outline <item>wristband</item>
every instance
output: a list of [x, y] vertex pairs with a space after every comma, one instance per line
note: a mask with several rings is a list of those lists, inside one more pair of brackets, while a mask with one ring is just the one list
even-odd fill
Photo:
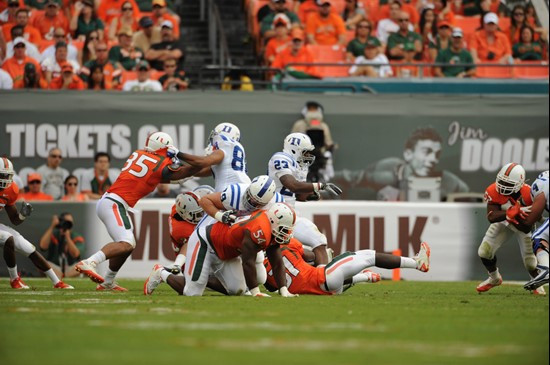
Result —
[[215, 214], [214, 218], [220, 222], [224, 223], [223, 222], [223, 217], [224, 213], [220, 211], [219, 211]]
[[257, 287], [254, 288], [250, 290], [250, 294], [253, 296], [255, 296], [259, 294], [260, 294], [260, 289]]
[[279, 294], [282, 296], [290, 295], [290, 293], [287, 288], [288, 287], [284, 286], [279, 289]]
[[315, 183], [311, 184], [313, 185], [313, 190], [315, 193], [319, 192], [320, 189], [321, 191], [321, 183]]
[[26, 216], [23, 216], [20, 212], [18, 215], [20, 220], [23, 221], [26, 219]]

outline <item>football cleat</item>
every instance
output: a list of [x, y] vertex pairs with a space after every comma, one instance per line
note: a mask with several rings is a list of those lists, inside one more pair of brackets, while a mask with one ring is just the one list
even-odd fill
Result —
[[538, 275], [524, 285], [524, 289], [534, 291], [538, 288], [542, 288], [542, 286], [549, 283], [549, 268], [544, 266], [539, 265], [536, 267], [540, 270]]
[[115, 282], [111, 284], [104, 284], [106, 283], [99, 284], [97, 285], [96, 290], [97, 291], [112, 291], [125, 292], [129, 291], [125, 288], [120, 286]]
[[94, 262], [81, 261], [75, 265], [75, 270], [89, 277], [92, 281], [100, 284], [104, 282], [104, 278], [96, 272], [95, 267], [96, 269], [96, 263]]
[[497, 279], [494, 279], [490, 277], [484, 281], [479, 284], [476, 289], [479, 293], [488, 291], [489, 290], [493, 288], [494, 287], [499, 286], [503, 283], [502, 277], [499, 272]]
[[543, 286], [540, 286], [532, 291], [532, 293], [533, 295], [546, 296], [546, 292]]
[[424, 272], [428, 272], [430, 267], [430, 257], [431, 251], [429, 246], [426, 242], [422, 242], [421, 247], [419, 252], [414, 258], [417, 263], [417, 270]]
[[74, 287], [62, 281], [59, 281], [58, 283], [54, 285], [54, 288], [57, 289], [74, 289]]
[[378, 273], [366, 269], [361, 272], [361, 273], [367, 275], [368, 279], [369, 278], [368, 282], [375, 283], [381, 281], [381, 275]]
[[21, 290], [22, 289], [30, 289], [28, 285], [27, 285], [22, 281], [20, 277], [17, 277], [17, 278], [10, 281], [10, 284], [13, 289]]
[[164, 268], [160, 265], [159, 264], [155, 264], [149, 276], [145, 282], [144, 285], [144, 295], [152, 295], [152, 294], [157, 287], [162, 283], [161, 272]]

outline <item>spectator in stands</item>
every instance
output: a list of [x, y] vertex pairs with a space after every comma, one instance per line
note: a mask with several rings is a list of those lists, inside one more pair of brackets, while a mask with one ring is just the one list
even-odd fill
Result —
[[377, 37], [382, 44], [386, 44], [391, 33], [399, 32], [399, 21], [402, 10], [402, 5], [400, 0], [394, 0], [389, 6], [389, 14], [388, 18], [381, 19], [378, 23], [377, 30]]
[[[83, 193], [78, 190], [78, 179], [75, 175], [70, 175], [64, 180], [64, 185], [65, 195], [60, 199], [63, 201], [77, 202], [81, 202], [88, 201], [89, 199], [87, 194]], [[79, 78], [80, 82], [83, 82], [80, 80]]]
[[434, 67], [435, 76], [440, 77], [451, 77], [462, 78], [475, 76], [476, 70], [474, 65], [470, 66], [455, 66], [455, 64], [474, 64], [473, 59], [470, 53], [464, 48], [463, 31], [459, 28], [454, 28], [452, 32], [451, 46], [446, 49], [440, 50], [436, 59], [436, 63], [448, 64], [450, 66], [442, 66]]
[[161, 42], [161, 31], [160, 26], [155, 26], [153, 20], [147, 16], [143, 16], [139, 22], [140, 30], [133, 35], [133, 41], [136, 47], [140, 48], [143, 52], [147, 52], [151, 46], [153, 44]]
[[29, 89], [48, 89], [48, 84], [41, 75], [39, 71], [40, 70], [39, 66], [38, 68], [32, 63], [26, 63], [24, 67], [23, 84], [22, 88]]
[[[33, 11], [36, 10], [43, 11], [46, 9], [48, 2], [47, 0], [25, 0], [24, 2], [26, 6], [28, 6], [32, 12]], [[60, 7], [62, 4], [62, 0], [56, 0], [56, 1]]]
[[41, 55], [39, 60], [41, 63], [50, 58], [55, 58], [56, 48], [56, 44], [59, 42], [65, 42], [67, 45], [67, 59], [77, 62], [79, 63], [78, 50], [72, 43], [68, 41], [65, 30], [62, 28], [57, 28], [54, 32], [53, 37], [54, 43], [45, 49], [43, 51]]
[[448, 0], [434, 0], [433, 4], [434, 6], [434, 11], [439, 21], [445, 21], [454, 26], [455, 20], [454, 14], [450, 6], [447, 1]]
[[273, 68], [286, 69], [292, 76], [300, 78], [309, 78], [313, 77], [316, 78], [316, 73], [314, 65], [299, 65], [286, 67], [287, 65], [295, 63], [314, 63], [314, 58], [310, 51], [304, 46], [305, 36], [304, 32], [300, 29], [296, 28], [292, 30], [291, 35], [292, 41], [291, 46], [279, 53], [276, 57], [271, 66]]
[[363, 4], [357, 0], [345, 0], [346, 2], [344, 10], [342, 14], [342, 18], [345, 23], [346, 29], [352, 30], [356, 29], [357, 24], [362, 20], [366, 18], [366, 13], [363, 8]]
[[9, 73], [8, 73], [2, 69], [0, 69], [0, 90], [9, 90], [13, 89], [13, 81]]
[[177, 15], [169, 13], [166, 4], [166, 0], [153, 0], [152, 5], [152, 10], [151, 17], [155, 25], [161, 27], [165, 21], [170, 21], [173, 27], [173, 36], [174, 40], [179, 40], [180, 36], [180, 32], [179, 27], [180, 23], [179, 18]]
[[373, 31], [372, 23], [366, 19], [362, 19], [357, 25], [355, 34], [355, 38], [348, 43], [347, 47], [346, 58], [348, 62], [353, 62], [356, 57], [363, 56], [366, 45], [369, 40], [380, 43], [377, 38], [372, 35], [372, 29]]
[[473, 59], [476, 63], [485, 62], [496, 62], [503, 64], [513, 63], [511, 46], [507, 36], [502, 31], [498, 30], [498, 16], [494, 13], [488, 13], [483, 17], [484, 28], [476, 32], [473, 36], [470, 43], [470, 47]]
[[108, 35], [109, 41], [116, 41], [117, 36], [122, 28], [131, 29], [133, 32], [138, 30], [139, 28], [138, 16], [134, 13], [134, 9], [130, 1], [124, 1], [121, 6], [121, 16], [113, 17], [109, 25], [109, 33]]
[[74, 38], [81, 41], [84, 41], [87, 34], [93, 31], [96, 31], [100, 39], [104, 39], [104, 23], [98, 17], [94, 7], [94, 0], [82, 0], [75, 3], [73, 14], [70, 21], [70, 31], [74, 34]]
[[168, 59], [164, 61], [164, 74], [159, 79], [164, 91], [183, 91], [188, 89], [189, 83], [189, 79], [185, 76], [185, 72], [182, 70], [178, 70], [177, 59]]
[[238, 69], [231, 69], [224, 78], [221, 88], [222, 91], [229, 91], [233, 90], [240, 91], [250, 92], [254, 91], [254, 87], [250, 78], [248, 74], [244, 70]]
[[47, 159], [46, 164], [42, 165], [36, 170], [44, 179], [43, 191], [57, 200], [63, 196], [64, 191], [63, 182], [69, 176], [69, 172], [65, 169], [61, 167], [62, 155], [60, 148], [55, 147], [51, 149], [50, 148]]
[[275, 58], [278, 53], [287, 48], [290, 42], [290, 38], [289, 34], [291, 27], [291, 22], [289, 18], [284, 14], [277, 14], [274, 19], [273, 23], [273, 27], [275, 31], [275, 36], [271, 38], [268, 42], [264, 53], [265, 61], [266, 65], [271, 65]]
[[26, 55], [38, 61], [41, 57], [37, 47], [32, 43], [24, 39], [24, 32], [23, 27], [19, 25], [16, 25], [11, 28], [11, 37], [12, 41], [9, 41], [6, 45], [6, 59], [13, 57], [14, 51], [14, 47], [13, 40], [19, 37], [23, 38], [25, 42]]
[[526, 25], [521, 28], [521, 37], [520, 41], [513, 45], [513, 57], [519, 61], [534, 61], [543, 59], [543, 49], [542, 45], [534, 40], [535, 31], [530, 26]]
[[42, 39], [42, 37], [38, 29], [33, 26], [29, 24], [29, 10], [25, 8], [19, 8], [16, 12], [16, 23], [9, 23], [2, 26], [2, 29], [5, 40], [8, 41], [12, 40], [11, 35], [11, 28], [16, 25], [22, 26], [24, 30], [23, 38], [32, 43], [38, 45]]
[[[403, 11], [409, 14], [411, 26], [412, 26], [411, 30], [414, 30], [414, 27], [418, 24], [419, 20], [419, 16], [418, 11], [413, 4], [414, 2], [406, 0], [389, 0], [386, 5], [382, 5], [378, 10], [376, 16], [376, 20], [380, 21], [384, 19], [392, 18], [391, 14], [392, 10], [392, 6], [395, 2], [399, 2], [399, 11]], [[427, 6], [433, 6], [433, 3], [428, 3]], [[393, 32], [397, 31], [397, 27], [394, 27], [395, 30], [389, 32]]]
[[144, 60], [141, 60], [136, 67], [137, 75], [137, 79], [133, 80], [126, 81], [123, 86], [123, 91], [143, 91], [148, 92], [153, 91], [158, 92], [162, 91], [162, 86], [159, 81], [150, 79], [150, 66], [148, 62]]
[[98, 32], [94, 30], [86, 34], [84, 44], [82, 50], [78, 50], [78, 62], [82, 65], [96, 58], [95, 49], [97, 44], [100, 40]]
[[49, 83], [55, 78], [61, 75], [61, 66], [66, 63], [68, 63], [73, 67], [73, 72], [77, 73], [80, 68], [79, 64], [73, 60], [69, 60], [67, 56], [68, 52], [67, 43], [63, 41], [58, 41], [55, 46], [55, 53], [54, 57], [50, 57], [44, 60], [41, 64], [44, 75], [45, 80]]
[[128, 2], [132, 5], [133, 11], [133, 15], [139, 19], [140, 15], [139, 9], [134, 0], [102, 0], [97, 10], [98, 16], [105, 24], [111, 24], [112, 18], [119, 18], [122, 14], [122, 7], [124, 3]]
[[84, 254], [85, 246], [85, 241], [82, 235], [73, 230], [74, 224], [74, 218], [70, 213], [64, 212], [58, 216], [54, 214], [49, 228], [43, 233], [39, 244], [41, 250], [47, 251], [46, 259], [56, 274], [59, 278], [66, 277], [76, 277], [80, 275], [74, 268], [74, 265], [80, 260], [80, 256]]
[[24, 4], [21, 0], [7, 0], [7, 5], [6, 9], [1, 12], [0, 13], [0, 25], [2, 25], [10, 23], [15, 23], [16, 21], [16, 11], [19, 9], [20, 5], [20, 1], [24, 6]]
[[177, 197], [178, 193], [176, 190], [172, 190], [170, 184], [164, 183], [160, 183], [162, 184], [158, 184], [155, 190], [146, 197], [149, 198], [168, 198], [173, 199]]
[[436, 58], [434, 57], [430, 57], [429, 50], [431, 44], [435, 44], [437, 35], [437, 26], [438, 22], [434, 12], [432, 8], [427, 7], [423, 9], [420, 18], [418, 30], [422, 38], [423, 52], [428, 52], [427, 56], [427, 60], [432, 61]]
[[318, 7], [319, 11], [310, 15], [307, 20], [306, 27], [307, 38], [309, 44], [330, 45], [334, 45], [336, 44], [345, 45], [347, 41], [347, 35], [344, 21], [338, 14], [331, 12], [331, 2], [328, 0], [317, 0]]
[[42, 177], [40, 173], [30, 173], [27, 177], [27, 184], [28, 192], [23, 192], [21, 191], [19, 195], [18, 200], [31, 201], [50, 201], [54, 200], [52, 196], [48, 194], [41, 191], [42, 185]]
[[121, 28], [118, 35], [119, 44], [111, 48], [109, 52], [109, 59], [116, 68], [122, 68], [128, 71], [130, 71], [134, 69], [138, 61], [144, 57], [143, 51], [139, 48], [134, 46], [132, 39], [133, 33], [130, 28]]
[[85, 89], [84, 82], [74, 73], [73, 66], [69, 63], [66, 62], [61, 65], [61, 74], [53, 79], [50, 83], [49, 88], [55, 90], [81, 90]]
[[274, 19], [277, 14], [285, 14], [290, 21], [293, 27], [300, 27], [300, 21], [297, 15], [293, 12], [287, 9], [286, 4], [286, 0], [271, 0], [272, 6], [273, 11], [266, 15], [261, 22], [260, 27], [260, 32], [262, 36], [265, 40], [269, 39], [275, 36], [275, 32], [272, 26]]
[[97, 152], [94, 157], [94, 168], [86, 171], [82, 176], [81, 191], [86, 194], [91, 199], [100, 199], [103, 194], [107, 191], [117, 178], [120, 172], [118, 169], [110, 168], [110, 163], [111, 159], [109, 154], [105, 152]]
[[307, 18], [308, 18], [310, 14], [318, 12], [318, 7], [316, 1], [317, 0], [302, 0], [294, 2], [296, 5], [295, 12], [298, 16], [300, 21], [302, 24], [306, 24]]
[[415, 59], [418, 60], [422, 59], [422, 53], [423, 47], [422, 42], [422, 38], [418, 33], [409, 30], [410, 21], [409, 14], [401, 11], [399, 21], [399, 31], [390, 35], [388, 39], [387, 48], [387, 52], [389, 60], [403, 60], [405, 56], [404, 45], [409, 43], [414, 45], [415, 55]]
[[389, 62], [387, 57], [379, 51], [380, 43], [376, 40], [368, 40], [364, 50], [364, 55], [356, 58], [354, 66], [351, 67], [349, 71], [350, 76], [362, 76], [383, 78], [392, 76], [393, 74], [392, 68], [389, 66]]
[[99, 65], [95, 65], [90, 68], [90, 77], [88, 78], [87, 89], [96, 91], [103, 90], [112, 90], [112, 85], [105, 81], [105, 77], [103, 67]]
[[439, 52], [450, 47], [451, 43], [451, 38], [452, 30], [451, 25], [447, 22], [442, 22], [438, 23], [438, 33], [435, 39], [435, 41], [430, 43], [428, 47], [429, 47], [428, 51], [430, 60], [435, 60]]
[[268, 15], [275, 11], [275, 2], [273, 1], [268, 1], [266, 4], [259, 8], [259, 9], [256, 15], [256, 19], [258, 24], [261, 24], [264, 18]]
[[60, 9], [60, 4], [54, 0], [47, 0], [44, 12], [43, 13], [33, 14], [32, 21], [32, 25], [39, 30], [43, 39], [50, 40], [54, 40], [54, 33], [57, 28], [62, 28], [66, 34], [69, 32], [69, 23], [63, 12]]
[[[26, 46], [25, 40], [21, 37], [19, 37], [14, 39], [13, 43], [14, 47], [14, 53], [13, 57], [8, 59], [3, 63], [2, 68], [11, 76], [13, 83], [13, 88], [16, 89], [25, 87], [24, 76], [25, 72], [26, 64], [33, 64], [36, 70], [40, 70], [38, 62], [25, 54]], [[40, 77], [41, 76], [40, 72], [37, 72], [37, 76]]]
[[152, 44], [149, 50], [145, 53], [145, 57], [150, 63], [153, 68], [159, 71], [163, 71], [163, 62], [167, 59], [176, 59], [178, 64], [178, 68], [181, 68], [183, 60], [183, 51], [174, 38], [173, 25], [170, 20], [165, 20], [161, 25], [161, 42]]
[[401, 62], [405, 65], [394, 66], [394, 72], [396, 77], [401, 78], [410, 78], [419, 76], [419, 67], [413, 64], [417, 62], [415, 59], [417, 52], [416, 54], [415, 44], [408, 42], [404, 44], [403, 50], [404, 52], [404, 57]]
[[[95, 51], [96, 59], [88, 61], [81, 69], [79, 75], [82, 80], [90, 85], [90, 77], [92, 74], [92, 69], [96, 70], [101, 69], [103, 73], [103, 80], [105, 85], [105, 89], [109, 89], [117, 87], [119, 84], [119, 80], [121, 72], [121, 69], [116, 69], [114, 65], [110, 61], [108, 57], [108, 49], [107, 44], [103, 41], [99, 41], [96, 45]], [[94, 82], [94, 87], [97, 82]]]

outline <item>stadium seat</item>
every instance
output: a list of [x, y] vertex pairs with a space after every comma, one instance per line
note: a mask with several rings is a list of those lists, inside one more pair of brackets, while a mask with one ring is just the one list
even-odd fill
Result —
[[378, 17], [379, 4], [379, 0], [360, 0], [361, 4], [362, 3], [368, 18], [372, 21]]
[[481, 23], [481, 20], [479, 16], [465, 17], [459, 16], [455, 16], [455, 22], [454, 26], [462, 29], [466, 37], [467, 38], [473, 34], [474, 34], [476, 30], [480, 27]]
[[355, 38], [356, 31], [354, 30], [347, 30], [346, 33], [347, 41], [348, 43]]
[[516, 78], [525, 79], [549, 79], [549, 70], [547, 62], [535, 61], [523, 61], [519, 64], [530, 65], [543, 65], [540, 67], [514, 67], [514, 74]]
[[495, 65], [500, 65], [496, 62], [494, 66], [477, 66], [476, 71], [476, 76], [479, 78], [495, 78], [499, 79], [508, 78], [513, 78], [514, 76], [513, 67], [509, 67], [497, 66]]
[[[319, 45], [308, 45], [309, 49], [312, 53], [316, 63], [330, 63], [341, 64], [345, 63], [345, 48], [337, 45], [333, 46]], [[345, 77], [349, 76], [348, 73], [349, 66], [316, 66], [318, 75], [322, 77]]]

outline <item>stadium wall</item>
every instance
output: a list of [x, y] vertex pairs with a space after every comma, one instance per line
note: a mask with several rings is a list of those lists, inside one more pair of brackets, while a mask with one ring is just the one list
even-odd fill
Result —
[[[477, 254], [477, 249], [488, 226], [484, 204], [462, 203], [398, 203], [376, 202], [345, 202], [329, 201], [321, 202], [299, 203], [297, 207], [299, 213], [315, 222], [321, 231], [327, 235], [329, 247], [333, 248], [336, 254], [363, 249], [374, 249], [380, 252], [391, 252], [399, 247], [404, 255], [413, 256], [418, 249], [421, 241], [427, 241], [432, 246], [432, 264], [430, 272], [425, 274], [410, 270], [402, 270], [402, 277], [407, 280], [448, 281], [483, 279], [486, 275]], [[154, 263], [171, 264], [175, 256], [170, 244], [168, 220], [173, 201], [158, 199], [143, 199], [133, 210], [133, 219], [138, 247], [120, 272], [119, 277], [136, 278], [145, 278]], [[95, 203], [35, 203], [32, 217], [16, 229], [37, 246], [42, 234], [50, 224], [52, 214], [68, 211], [74, 214], [76, 230], [83, 234], [86, 242], [85, 257], [95, 252], [111, 240], [105, 228], [95, 214]], [[498, 255], [500, 269], [506, 280], [529, 280], [524, 268], [516, 241], [512, 239], [502, 245]], [[25, 275], [38, 275], [29, 261], [18, 255], [18, 265]], [[375, 269], [387, 278], [391, 278], [391, 271]], [[8, 275], [4, 265], [0, 265], [0, 275]], [[6, 215], [1, 215], [0, 222], [7, 223]], [[101, 264], [100, 272], [106, 269], [106, 264]]]
[[[493, 180], [496, 172], [505, 162], [514, 161], [526, 167], [528, 179], [533, 180], [539, 172], [548, 168], [549, 154], [548, 96], [412, 95], [354, 95], [257, 92], [253, 93], [189, 92], [174, 94], [134, 93], [56, 92], [23, 91], [19, 92], [0, 92], [0, 155], [9, 155], [21, 176], [42, 164], [49, 148], [58, 145], [66, 156], [62, 165], [72, 171], [91, 167], [93, 154], [99, 150], [112, 154], [114, 167], [121, 167], [131, 151], [141, 147], [148, 133], [161, 128], [173, 135], [179, 149], [201, 154], [210, 131], [218, 122], [229, 121], [238, 124], [242, 132], [242, 142], [247, 152], [248, 171], [251, 176], [265, 173], [268, 159], [275, 152], [281, 150], [283, 137], [288, 134], [307, 100], [316, 100], [325, 107], [325, 120], [330, 125], [334, 139], [339, 146], [333, 159], [336, 172], [359, 171], [376, 162], [389, 157], [403, 158], [403, 147], [406, 139], [419, 126], [433, 126], [442, 137], [443, 143], [439, 169], [453, 173], [466, 183], [471, 191], [482, 192]], [[376, 193], [370, 190], [347, 189], [349, 198], [376, 199]]]

